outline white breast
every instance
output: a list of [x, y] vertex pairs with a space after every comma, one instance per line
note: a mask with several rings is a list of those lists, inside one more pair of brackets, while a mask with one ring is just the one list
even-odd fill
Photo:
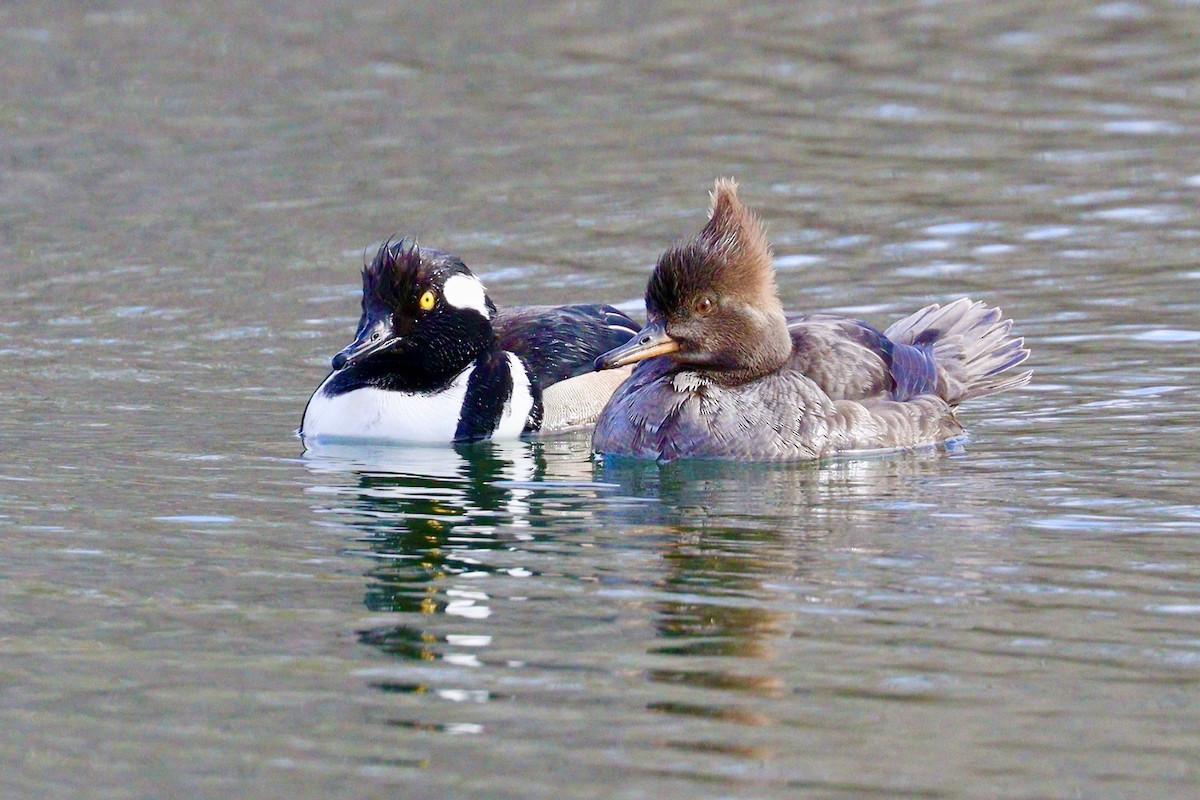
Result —
[[[453, 440], [458, 427], [471, 373], [475, 369], [472, 365], [459, 374], [445, 390], [434, 394], [421, 394], [363, 388], [331, 397], [324, 393], [324, 383], [314, 393], [305, 411], [301, 431], [306, 441], [313, 442], [344, 439], [414, 443], [448, 443]], [[522, 363], [514, 354], [506, 353], [511, 372], [513, 387], [492, 437], [496, 439], [515, 439], [521, 436], [533, 404], [531, 383]]]
[[363, 388], [331, 397], [324, 394], [324, 383], [315, 392], [306, 408], [301, 430], [306, 440], [350, 439], [420, 443], [448, 443], [454, 439], [473, 364], [459, 374], [445, 390], [432, 394], [407, 393], [369, 388]]
[[509, 364], [512, 378], [512, 392], [504, 407], [502, 416], [492, 438], [497, 439], [514, 439], [521, 435], [533, 404], [531, 384], [527, 374], [520, 360], [514, 354], [505, 352]]

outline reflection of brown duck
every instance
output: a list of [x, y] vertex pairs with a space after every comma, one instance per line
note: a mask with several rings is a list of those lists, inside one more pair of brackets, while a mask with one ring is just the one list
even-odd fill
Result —
[[597, 359], [597, 367], [614, 368], [641, 362], [602, 412], [592, 441], [598, 452], [667, 461], [686, 457], [773, 461], [813, 459], [839, 453], [916, 447], [946, 441], [963, 433], [954, 413], [960, 402], [1022, 386], [1031, 374], [1002, 375], [1029, 356], [1021, 339], [1010, 335], [1011, 322], [997, 309], [963, 298], [945, 306], [931, 305], [880, 331], [858, 320], [827, 314], [786, 317], [777, 295], [770, 247], [758, 219], [740, 203], [733, 180], [718, 180], [714, 189], [710, 221], [695, 238], [670, 249], [658, 261], [646, 290], [648, 325], [631, 340]]
[[[898, 509], [919, 502], [926, 483], [918, 478], [945, 471], [949, 458], [944, 452], [931, 450], [884, 458], [845, 460], [826, 464], [761, 464], [687, 460], [664, 465], [620, 459], [603, 461], [597, 466], [599, 479], [618, 484], [624, 496], [653, 496], [661, 502], [631, 510], [615, 509], [621, 530], [671, 531], [662, 549], [663, 573], [656, 584], [654, 624], [658, 634], [650, 653], [672, 661], [646, 673], [648, 680], [663, 686], [662, 698], [648, 705], [655, 712], [759, 727], [775, 724], [771, 701], [796, 689], [789, 681], [790, 666], [779, 661], [805, 623], [797, 617], [796, 596], [786, 587], [811, 583], [810, 564], [824, 561], [831, 546], [873, 547], [866, 532], [860, 542], [856, 532], [897, 524]], [[714, 746], [708, 741], [673, 741], [671, 745], [694, 751]], [[768, 749], [740, 754], [769, 759]]]

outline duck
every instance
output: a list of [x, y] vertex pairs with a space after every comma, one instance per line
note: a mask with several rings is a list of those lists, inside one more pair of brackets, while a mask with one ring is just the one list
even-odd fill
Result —
[[1029, 382], [1032, 372], [1009, 373], [1030, 354], [1000, 309], [966, 298], [926, 306], [881, 330], [855, 318], [830, 313], [785, 314], [778, 295], [771, 247], [760, 219], [742, 204], [733, 178], [716, 180], [707, 223], [698, 235], [668, 248], [655, 265], [645, 292], [647, 324], [627, 342], [596, 358], [596, 369], [635, 368], [602, 410], [593, 432], [592, 448], [600, 455], [670, 461], [687, 458], [753, 461], [797, 461], [934, 446], [965, 436], [955, 413], [962, 402], [1018, 388]]
[[362, 273], [362, 310], [354, 340], [332, 358], [331, 371], [309, 398], [298, 433], [307, 448], [324, 443], [354, 442], [431, 444], [518, 438], [527, 434], [554, 432], [591, 427], [610, 395], [627, 375], [604, 376], [593, 369], [596, 356], [629, 340], [641, 325], [609, 304], [516, 307], [499, 312], [482, 283], [460, 257], [404, 239], [384, 242]]

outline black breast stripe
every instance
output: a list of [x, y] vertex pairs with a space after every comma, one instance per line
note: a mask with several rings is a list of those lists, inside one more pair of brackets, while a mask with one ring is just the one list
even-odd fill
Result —
[[510, 364], [503, 351], [493, 350], [484, 353], [476, 361], [470, 376], [455, 435], [455, 441], [471, 441], [490, 437], [497, 427], [513, 391], [513, 381]]
[[529, 433], [539, 431], [542, 425], [544, 414], [544, 409], [541, 384], [531, 378], [532, 376], [526, 364], [527, 375], [531, 377], [530, 384], [530, 392], [532, 396], [533, 403], [527, 418], [523, 433]]

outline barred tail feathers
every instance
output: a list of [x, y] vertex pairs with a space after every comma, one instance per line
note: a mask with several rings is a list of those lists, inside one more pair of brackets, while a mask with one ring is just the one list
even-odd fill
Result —
[[951, 405], [1017, 388], [1028, 383], [1032, 375], [1029, 371], [1009, 376], [1002, 374], [1026, 360], [1029, 354], [1022, 338], [1011, 334], [1012, 320], [1004, 318], [1000, 309], [965, 297], [943, 306], [932, 304], [893, 324], [884, 333], [893, 342], [917, 345], [930, 345], [939, 370], [939, 391]]

